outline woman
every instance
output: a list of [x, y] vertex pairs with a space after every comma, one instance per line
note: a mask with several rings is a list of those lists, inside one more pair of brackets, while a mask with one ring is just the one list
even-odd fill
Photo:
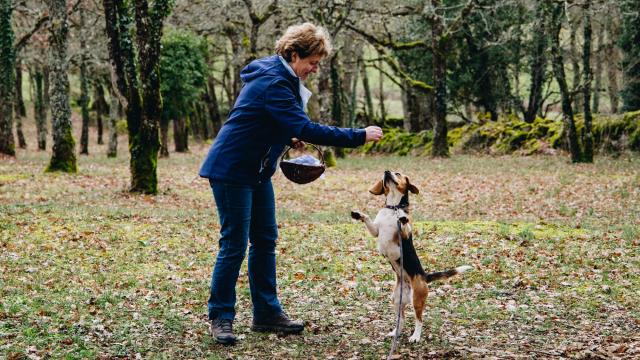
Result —
[[232, 325], [235, 314], [235, 287], [249, 239], [248, 271], [253, 311], [252, 331], [299, 333], [305, 328], [302, 322], [290, 320], [283, 311], [278, 300], [276, 286], [275, 247], [278, 234], [275, 213], [274, 194], [270, 178], [275, 172], [278, 158], [287, 145], [301, 146], [302, 141], [329, 146], [356, 147], [368, 141], [378, 141], [382, 136], [381, 128], [373, 126], [362, 129], [338, 128], [311, 122], [303, 110], [311, 94], [301, 83], [312, 73], [316, 73], [321, 60], [332, 51], [327, 31], [310, 23], [290, 27], [276, 43], [276, 55], [253, 61], [241, 71], [243, 87], [226, 122], [220, 131], [201, 168], [199, 175], [209, 179], [215, 200], [221, 225], [218, 256], [212, 273], [211, 290], [208, 306], [212, 335], [218, 343], [231, 344], [235, 342]]

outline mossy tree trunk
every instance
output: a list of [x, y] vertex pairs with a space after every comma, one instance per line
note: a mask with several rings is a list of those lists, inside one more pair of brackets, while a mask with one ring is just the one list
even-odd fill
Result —
[[538, 2], [536, 10], [535, 21], [533, 25], [533, 50], [530, 73], [531, 78], [528, 104], [524, 116], [525, 122], [532, 123], [541, 110], [543, 100], [543, 96], [542, 92], [545, 78], [547, 40], [546, 27], [546, 13], [544, 10], [542, 2]]
[[117, 122], [119, 117], [120, 109], [120, 104], [118, 98], [114, 89], [110, 85], [109, 118], [109, 140], [107, 154], [108, 157], [113, 158], [117, 157], [118, 136], [117, 127]]
[[272, 0], [265, 10], [262, 15], [257, 14], [254, 8], [252, 0], [243, 0], [247, 9], [251, 23], [251, 27], [249, 39], [249, 55], [246, 60], [246, 64], [256, 59], [258, 55], [258, 38], [261, 26], [273, 15], [278, 12], [278, 0]]
[[[171, 0], [156, 0], [150, 9], [147, 0], [135, 0], [132, 10], [124, 0], [103, 0], [107, 36], [109, 40], [109, 50], [111, 62], [115, 72], [118, 91], [126, 102], [126, 108], [129, 137], [131, 184], [130, 192], [157, 194], [157, 160], [160, 144], [158, 132], [161, 109], [159, 68], [160, 46], [163, 22], [170, 12]], [[137, 50], [137, 62], [131, 37], [132, 21], [132, 13], [135, 14], [135, 30]]]
[[16, 130], [16, 134], [18, 138], [18, 146], [22, 149], [26, 149], [27, 145], [22, 128], [22, 122], [26, 115], [26, 109], [22, 94], [23, 77], [22, 74], [22, 62], [20, 58], [16, 58], [15, 75], [15, 110]]
[[59, 171], [73, 173], [77, 172], [76, 156], [74, 151], [75, 141], [72, 134], [71, 117], [71, 111], [69, 101], [69, 92], [67, 46], [69, 30], [68, 26], [66, 4], [66, 0], [47, 0], [49, 11], [51, 17], [49, 42], [51, 51], [49, 64], [50, 70], [50, 102], [53, 126], [53, 148], [51, 160], [47, 168], [48, 172]]
[[569, 26], [571, 27], [569, 41], [569, 59], [571, 64], [571, 68], [573, 76], [570, 93], [572, 98], [574, 113], [580, 112], [583, 108], [582, 102], [583, 98], [580, 94], [579, 88], [583, 85], [580, 80], [581, 70], [579, 62], [580, 58], [577, 41], [577, 33], [581, 23], [581, 19], [577, 17], [569, 22]]
[[[431, 156], [436, 157], [449, 157], [449, 152], [447, 138], [447, 127], [446, 118], [447, 112], [446, 95], [447, 91], [446, 78], [446, 68], [447, 40], [443, 39], [444, 29], [443, 19], [440, 15], [436, 15], [432, 21], [433, 77], [433, 81], [435, 88], [435, 102], [433, 118], [434, 120], [434, 134], [431, 152]], [[432, 0], [431, 3], [434, 9], [440, 9], [441, 5], [441, 0]]]
[[82, 121], [82, 126], [80, 142], [80, 154], [87, 155], [89, 154], [88, 148], [89, 142], [89, 103], [88, 84], [87, 73], [86, 40], [85, 18], [84, 11], [84, 6], [81, 4], [79, 8], [79, 16], [80, 20], [79, 24], [80, 52], [80, 91], [81, 89], [80, 101]]
[[15, 142], [13, 134], [13, 97], [15, 62], [15, 56], [13, 44], [14, 39], [14, 35], [12, 27], [12, 0], [0, 0], [0, 154], [15, 156]]
[[35, 84], [34, 95], [34, 114], [36, 125], [38, 149], [41, 150], [46, 150], [46, 144], [48, 132], [47, 119], [46, 111], [44, 102], [43, 73], [41, 69], [37, 68], [34, 72], [32, 78]]
[[563, 115], [564, 131], [567, 136], [572, 162], [576, 163], [581, 161], [581, 153], [575, 124], [571, 98], [567, 84], [563, 58], [560, 47], [560, 33], [562, 26], [562, 17], [564, 13], [564, 7], [560, 4], [551, 4], [550, 30], [551, 42], [552, 62], [555, 76], [560, 90]]
[[593, 162], [593, 146], [592, 123], [591, 103], [592, 75], [591, 63], [592, 39], [591, 10], [591, 0], [585, 0], [584, 6], [583, 33], [584, 40], [582, 62], [583, 60], [583, 96], [584, 122], [584, 126], [582, 134], [583, 144], [584, 150], [582, 154], [581, 161], [591, 163]]
[[622, 34], [620, 43], [623, 53], [623, 59], [622, 63], [625, 76], [625, 83], [622, 91], [623, 105], [623, 111], [634, 111], [640, 109], [640, 16], [638, 12], [640, 8], [640, 0], [622, 0], [623, 23]]

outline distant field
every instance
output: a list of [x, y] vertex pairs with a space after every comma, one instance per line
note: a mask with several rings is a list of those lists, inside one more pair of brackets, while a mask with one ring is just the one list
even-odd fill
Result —
[[428, 272], [469, 263], [476, 270], [445, 282], [434, 283], [429, 297], [422, 343], [407, 343], [414, 322], [411, 314], [399, 348], [403, 358], [587, 358], [640, 358], [640, 157], [624, 155], [617, 159], [598, 157], [594, 165], [570, 165], [567, 157], [491, 157], [457, 156], [445, 160], [405, 157], [353, 157], [339, 161], [339, 166], [328, 170], [324, 179], [306, 186], [294, 185], [278, 174], [274, 177], [281, 234], [278, 247], [279, 290], [285, 308], [291, 316], [308, 321], [304, 335], [286, 338], [251, 333], [250, 294], [244, 265], [238, 286], [238, 316], [235, 325], [242, 341], [230, 349], [213, 343], [207, 332], [206, 306], [211, 270], [216, 254], [219, 227], [209, 185], [196, 174], [208, 146], [192, 144], [190, 154], [174, 154], [159, 161], [160, 194], [156, 196], [130, 195], [125, 191], [129, 182], [126, 140], [122, 138], [119, 159], [106, 159], [105, 147], [91, 146], [89, 157], [79, 157], [79, 175], [43, 174], [50, 154], [35, 152], [33, 139], [28, 151], [19, 150], [16, 160], [0, 159], [0, 358], [156, 358], [265, 359], [384, 358], [391, 342], [382, 336], [393, 328], [394, 316], [389, 302], [393, 279], [389, 265], [376, 253], [375, 242], [359, 223], [351, 222], [348, 211], [358, 208], [373, 217], [384, 201], [366, 191], [385, 169], [402, 170], [422, 190], [420, 195], [411, 197], [417, 251]]

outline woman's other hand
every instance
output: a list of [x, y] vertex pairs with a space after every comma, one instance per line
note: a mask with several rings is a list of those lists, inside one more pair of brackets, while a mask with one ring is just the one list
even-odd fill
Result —
[[383, 133], [381, 128], [377, 126], [369, 126], [365, 128], [366, 133], [366, 137], [365, 142], [378, 141], [383, 137]]
[[292, 138], [291, 141], [291, 147], [295, 149], [299, 149], [304, 147], [306, 144], [306, 143], [296, 138]]

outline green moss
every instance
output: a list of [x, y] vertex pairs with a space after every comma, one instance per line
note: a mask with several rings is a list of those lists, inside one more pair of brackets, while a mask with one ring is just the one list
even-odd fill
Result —
[[[507, 154], [516, 153], [526, 155], [548, 153], [550, 149], [560, 149], [567, 150], [567, 144], [564, 134], [563, 123], [559, 120], [537, 118], [531, 123], [527, 123], [519, 119], [514, 115], [510, 115], [497, 121], [487, 121], [469, 124], [449, 130], [447, 138], [448, 144], [455, 152], [468, 153], [486, 152], [493, 154]], [[625, 148], [640, 152], [640, 111], [616, 117], [594, 117], [592, 129], [595, 149], [605, 153], [618, 153]], [[399, 128], [386, 128], [384, 138], [376, 143], [368, 143], [359, 150], [366, 153], [391, 153], [399, 155], [415, 154], [420, 155], [429, 155], [431, 150], [433, 137], [432, 131], [424, 131], [417, 133], [408, 133]], [[576, 126], [579, 133], [584, 130], [584, 122], [581, 116], [576, 116]]]
[[329, 150], [325, 150], [327, 151], [324, 151], [324, 158], [326, 167], [328, 167], [328, 168], [337, 166], [337, 161], [333, 151]]
[[45, 172], [56, 172], [77, 173], [77, 163], [74, 149], [75, 147], [75, 141], [71, 132], [71, 129], [66, 129], [68, 130], [63, 132], [62, 137], [57, 144], [54, 144], [54, 151], [49, 164], [45, 170]]

